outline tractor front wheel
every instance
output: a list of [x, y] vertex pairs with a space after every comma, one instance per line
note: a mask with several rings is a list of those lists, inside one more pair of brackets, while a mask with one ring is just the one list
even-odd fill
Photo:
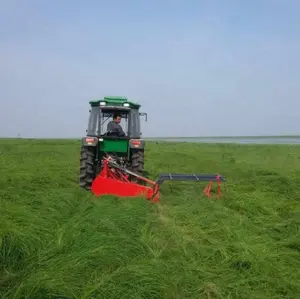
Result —
[[94, 147], [90, 147], [82, 146], [81, 150], [80, 163], [80, 170], [79, 183], [80, 187], [85, 189], [87, 190], [91, 190], [91, 186], [93, 181], [96, 176], [96, 167], [95, 158], [96, 156]]

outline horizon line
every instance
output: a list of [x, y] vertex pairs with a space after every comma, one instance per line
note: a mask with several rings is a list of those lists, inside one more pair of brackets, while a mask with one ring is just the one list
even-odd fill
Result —
[[[158, 137], [160, 136], [154, 137], [143, 137], [140, 139], [223, 139], [244, 138], [300, 138], [300, 135], [234, 135], [228, 136], [164, 136]], [[0, 135], [0, 139], [80, 139], [86, 136], [74, 137], [25, 137], [19, 136], [11, 137], [13, 136], [7, 137], [1, 137]]]

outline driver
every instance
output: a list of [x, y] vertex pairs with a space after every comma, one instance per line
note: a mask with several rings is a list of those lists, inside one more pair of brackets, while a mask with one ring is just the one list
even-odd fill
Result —
[[113, 118], [113, 120], [108, 123], [107, 127], [107, 131], [112, 133], [116, 133], [118, 136], [123, 137], [126, 135], [122, 128], [120, 124], [121, 120], [121, 115], [117, 113], [114, 113]]

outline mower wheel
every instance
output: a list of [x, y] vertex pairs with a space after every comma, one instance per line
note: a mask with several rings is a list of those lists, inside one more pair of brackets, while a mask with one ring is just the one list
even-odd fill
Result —
[[85, 189], [87, 190], [91, 190], [91, 186], [94, 179], [96, 175], [95, 158], [95, 148], [91, 147], [82, 146], [81, 150], [80, 163], [80, 170], [79, 183], [80, 187]]

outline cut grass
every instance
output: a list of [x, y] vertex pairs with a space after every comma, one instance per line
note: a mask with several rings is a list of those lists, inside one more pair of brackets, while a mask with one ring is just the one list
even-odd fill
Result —
[[146, 167], [152, 177], [162, 172], [211, 172], [224, 174], [228, 181], [226, 192], [221, 200], [207, 199], [202, 192], [203, 184], [181, 182], [163, 184], [161, 202], [155, 205], [143, 199], [121, 199], [106, 197], [94, 199], [92, 194], [78, 188], [79, 141], [13, 140], [0, 140], [0, 290], [2, 298], [207, 298], [273, 298], [300, 298], [300, 152], [298, 146], [286, 145], [254, 145], [167, 143], [147, 142]]

